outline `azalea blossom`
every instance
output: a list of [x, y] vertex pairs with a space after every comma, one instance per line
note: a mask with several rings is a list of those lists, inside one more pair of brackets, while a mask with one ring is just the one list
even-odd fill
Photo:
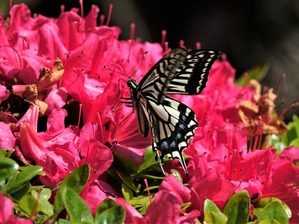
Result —
[[159, 189], [159, 193], [156, 193], [155, 197], [147, 209], [145, 216], [143, 217], [131, 206], [122, 198], [118, 198], [116, 201], [118, 204], [124, 206], [127, 212], [127, 214], [125, 222], [128, 223], [194, 223], [200, 214], [199, 210], [194, 210], [187, 214], [188, 215], [181, 216], [182, 212], [180, 212], [180, 205], [184, 202], [190, 201], [191, 194], [189, 189], [175, 179], [173, 175], [168, 175], [163, 181]]
[[25, 219], [19, 218], [13, 215], [13, 210], [14, 206], [12, 200], [9, 198], [0, 193], [0, 201], [1, 199], [0, 208], [0, 223], [7, 223], [26, 224], [32, 224], [33, 222], [29, 219]]

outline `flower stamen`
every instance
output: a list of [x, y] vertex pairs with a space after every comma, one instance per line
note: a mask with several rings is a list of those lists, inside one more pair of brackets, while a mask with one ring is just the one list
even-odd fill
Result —
[[161, 35], [161, 44], [162, 48], [165, 46], [166, 38], [167, 31], [166, 30], [162, 30]]
[[107, 27], [108, 26], [110, 22], [112, 13], [113, 5], [114, 4], [109, 4], [108, 14], [106, 22]]

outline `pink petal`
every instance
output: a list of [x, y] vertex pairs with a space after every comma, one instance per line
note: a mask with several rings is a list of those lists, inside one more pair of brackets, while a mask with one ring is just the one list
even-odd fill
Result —
[[57, 132], [65, 128], [64, 122], [65, 118], [67, 115], [67, 111], [63, 109], [54, 109], [49, 115], [47, 121], [47, 132], [50, 133], [52, 132], [53, 133]]
[[1, 103], [9, 97], [9, 92], [6, 87], [0, 84], [0, 103]]
[[[80, 194], [80, 195], [84, 200], [87, 204], [91, 211], [94, 213], [99, 205], [100, 205], [102, 201], [108, 197], [113, 199], [116, 197], [114, 196], [113, 195], [114, 191], [108, 191], [108, 192], [104, 190], [106, 184], [107, 183], [96, 180], [94, 182], [88, 183]], [[110, 188], [112, 189], [111, 185]]]
[[159, 187], [159, 191], [165, 190], [166, 191], [173, 192], [171, 193], [175, 194], [179, 201], [179, 204], [182, 204], [190, 201], [191, 197], [190, 193], [191, 193], [189, 188], [186, 187], [181, 183], [172, 175], [168, 175], [163, 181]]
[[9, 125], [3, 122], [0, 122], [0, 148], [3, 149], [9, 150], [13, 150], [15, 145], [15, 138], [12, 133]]
[[299, 150], [298, 148], [294, 146], [289, 146], [291, 147], [284, 148], [280, 155], [279, 156], [281, 159], [286, 158], [293, 162], [294, 163], [298, 162], [299, 160]]
[[89, 180], [89, 182], [91, 182], [96, 179], [105, 171], [109, 168], [112, 163], [113, 159], [112, 153], [110, 149], [106, 146], [94, 139], [90, 139], [89, 141], [85, 141], [82, 145], [81, 152], [82, 159], [79, 163], [79, 165], [85, 164], [89, 164], [91, 168], [91, 172]]
[[7, 223], [7, 222], [12, 215], [13, 207], [13, 203], [11, 199], [7, 197], [5, 197], [1, 192], [0, 195], [0, 202], [1, 200], [0, 207], [0, 214], [1, 212], [0, 219], [0, 223]]
[[32, 224], [32, 221], [29, 219], [24, 219], [18, 218], [13, 215], [13, 203], [11, 199], [7, 197], [6, 197], [0, 193], [0, 202], [1, 200], [0, 207], [0, 223], [6, 224]]
[[180, 211], [180, 206], [178, 202], [178, 200], [175, 194], [164, 190], [157, 193], [156, 194], [154, 200], [149, 206], [147, 209], [145, 217], [148, 223], [163, 223], [167, 224], [167, 223], [171, 224], [177, 221]]
[[44, 101], [46, 102], [48, 106], [48, 110], [52, 111], [54, 109], [61, 109], [66, 103], [67, 98], [68, 94], [65, 88], [61, 88], [53, 90], [47, 95], [47, 96]]

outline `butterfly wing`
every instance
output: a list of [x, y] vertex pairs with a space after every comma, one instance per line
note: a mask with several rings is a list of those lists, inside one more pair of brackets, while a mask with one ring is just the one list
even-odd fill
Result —
[[[144, 93], [148, 91], [154, 91], [159, 103], [163, 103], [162, 102], [168, 91], [168, 87], [171, 81], [178, 72], [182, 67], [184, 62], [187, 55], [187, 50], [180, 48], [178, 48], [173, 50], [160, 59], [147, 73], [140, 82], [137, 88], [137, 92], [141, 92]], [[156, 89], [152, 89], [153, 86]]]
[[205, 87], [210, 69], [215, 60], [219, 57], [220, 53], [219, 51], [211, 50], [194, 50], [187, 53], [185, 49], [178, 48], [178, 50], [181, 55], [185, 55], [185, 57], [181, 56], [180, 58], [181, 62], [180, 66], [176, 69], [175, 73], [167, 87], [167, 94], [178, 94], [195, 95], [201, 93]]
[[172, 98], [166, 95], [162, 104], [160, 104], [156, 101], [152, 99], [147, 101], [147, 108], [142, 108], [147, 110], [147, 112], [151, 126], [152, 135], [153, 141], [153, 149], [156, 154], [156, 159], [159, 159], [159, 161], [163, 161], [164, 154], [170, 158], [179, 160], [185, 172], [187, 173], [187, 170], [185, 162], [183, 158], [182, 152], [188, 145], [190, 141], [194, 135], [194, 131], [197, 127], [197, 122], [195, 117], [195, 113], [187, 106]]

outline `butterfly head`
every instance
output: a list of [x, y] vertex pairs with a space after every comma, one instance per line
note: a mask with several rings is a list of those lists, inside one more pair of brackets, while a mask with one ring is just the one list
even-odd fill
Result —
[[136, 81], [137, 80], [131, 79], [129, 79], [127, 83], [128, 87], [131, 89], [136, 89], [138, 85]]

